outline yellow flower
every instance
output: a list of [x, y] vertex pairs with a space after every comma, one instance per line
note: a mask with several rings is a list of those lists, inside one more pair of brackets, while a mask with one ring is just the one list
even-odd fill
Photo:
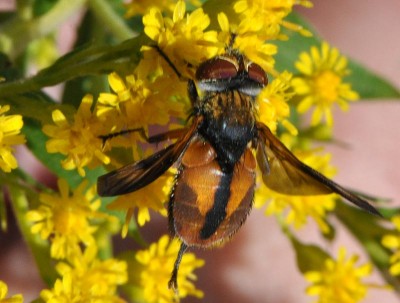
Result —
[[[260, 181], [261, 186], [257, 190], [255, 196], [255, 208], [262, 208], [267, 202], [268, 204], [264, 214], [269, 215], [284, 216], [286, 224], [293, 225], [297, 230], [306, 224], [309, 217], [313, 219], [323, 233], [327, 233], [331, 230], [325, 220], [327, 212], [332, 211], [335, 206], [335, 194], [312, 196], [295, 196], [280, 194], [269, 189]], [[335, 173], [335, 169], [329, 164], [331, 155], [327, 154], [322, 156], [309, 151], [298, 151], [294, 153], [299, 159], [308, 165], [319, 171], [328, 177], [330, 177]], [[285, 136], [282, 140], [285, 141]]]
[[[137, 221], [140, 226], [143, 226], [146, 222], [150, 221], [150, 214], [149, 210], [151, 209], [158, 212], [164, 216], [168, 215], [164, 203], [168, 200], [168, 196], [171, 190], [174, 176], [171, 174], [165, 174], [145, 187], [139, 190], [129, 194], [120, 196], [107, 207], [113, 210], [122, 210], [120, 209], [128, 210], [127, 218], [126, 222], [128, 222], [131, 217], [133, 209], [138, 207]], [[122, 234], [126, 233], [126, 225]]]
[[273, 57], [277, 52], [277, 47], [274, 45], [269, 43], [265, 43], [265, 39], [256, 32], [253, 32], [248, 29], [238, 28], [238, 24], [230, 23], [227, 16], [223, 13], [218, 13], [218, 21], [221, 31], [218, 35], [218, 40], [221, 45], [227, 46], [231, 41], [232, 32], [235, 34], [235, 39], [232, 48], [237, 49], [253, 62], [255, 62], [268, 72], [275, 74], [274, 66], [275, 62]]
[[25, 143], [25, 137], [19, 133], [23, 125], [22, 115], [10, 115], [6, 116], [5, 113], [11, 109], [9, 105], [4, 106], [0, 106], [0, 168], [5, 172], [9, 172], [13, 169], [17, 168], [18, 164], [16, 159], [13, 154], [14, 150], [12, 146], [21, 144]]
[[271, 0], [267, 1], [263, 0], [239, 0], [234, 3], [234, 11], [238, 14], [241, 21], [239, 25], [239, 34], [246, 32], [256, 34], [263, 40], [270, 39], [277, 39], [285, 37], [280, 32], [280, 27], [283, 26], [289, 29], [294, 30], [306, 35], [310, 35], [311, 34], [299, 25], [294, 24], [284, 20], [285, 17], [291, 12], [294, 5], [299, 4], [309, 8], [313, 5], [310, 1], [304, 0], [296, 1], [298, 0]]
[[111, 219], [104, 214], [97, 211], [100, 206], [100, 199], [95, 199], [96, 195], [95, 185], [84, 191], [87, 186], [87, 181], [82, 182], [73, 192], [71, 196], [69, 186], [65, 180], [59, 179], [58, 181], [59, 193], [53, 194], [41, 193], [39, 197], [41, 204], [38, 209], [27, 212], [27, 220], [34, 223], [31, 229], [31, 233], [39, 233], [42, 239], [51, 239], [51, 257], [58, 259], [69, 258], [81, 251], [80, 244], [90, 245], [94, 243], [93, 233], [96, 231], [97, 227], [90, 224], [95, 219]]
[[296, 135], [298, 130], [286, 119], [290, 114], [290, 108], [287, 101], [291, 99], [294, 93], [289, 91], [290, 87], [290, 82], [292, 75], [288, 72], [285, 71], [276, 78], [263, 89], [257, 98], [257, 102], [259, 121], [264, 123], [270, 128], [272, 132], [276, 132], [277, 126], [277, 122], [281, 121], [284, 126], [289, 130], [291, 134]]
[[372, 270], [372, 265], [368, 263], [357, 267], [358, 255], [353, 255], [350, 259], [346, 258], [346, 251], [344, 247], [339, 250], [339, 255], [337, 261], [329, 258], [325, 261], [325, 266], [319, 271], [315, 271], [307, 272], [305, 275], [306, 280], [313, 284], [306, 289], [306, 293], [311, 296], [319, 296], [315, 303], [354, 303], [360, 301], [366, 296], [367, 290], [367, 285], [362, 282], [362, 278], [369, 276]]
[[203, 61], [216, 55], [219, 49], [223, 49], [224, 46], [218, 45], [217, 34], [215, 31], [204, 31], [210, 24], [210, 18], [205, 14], [201, 8], [194, 10], [191, 14], [186, 14], [186, 4], [182, 1], [178, 1], [175, 7], [172, 19], [168, 17], [164, 17], [158, 8], [152, 8], [149, 13], [143, 17], [144, 31], [148, 37], [157, 43], [157, 44], [177, 66], [178, 70], [182, 72], [187, 68], [187, 62], [193, 66], [197, 66]]
[[56, 281], [52, 290], [45, 289], [40, 293], [41, 297], [45, 302], [54, 303], [66, 303], [75, 302], [84, 303], [88, 302], [101, 303], [105, 302], [114, 303], [121, 303], [126, 302], [116, 294], [117, 286], [127, 283], [127, 266], [126, 262], [113, 259], [108, 259], [103, 261], [96, 258], [97, 250], [95, 245], [87, 248], [84, 254], [77, 255], [67, 263], [59, 262], [56, 267], [57, 271], [62, 277]]
[[390, 260], [391, 266], [389, 270], [392, 275], [399, 275], [400, 273], [400, 220], [400, 216], [394, 216], [391, 221], [394, 225], [396, 230], [396, 234], [388, 235], [384, 236], [382, 240], [382, 244], [386, 247], [390, 249], [394, 250], [393, 254], [390, 258]]
[[0, 303], [22, 303], [23, 301], [23, 296], [20, 294], [12, 296], [13, 297], [6, 298], [8, 292], [8, 288], [6, 284], [2, 281], [0, 279]]
[[85, 176], [85, 172], [84, 167], [94, 167], [100, 163], [106, 164], [110, 164], [110, 158], [102, 152], [102, 141], [98, 136], [104, 133], [102, 122], [96, 116], [92, 114], [91, 109], [93, 99], [91, 95], [86, 95], [82, 100], [82, 102], [74, 117], [74, 120], [71, 124], [60, 110], [53, 111], [52, 116], [55, 125], [43, 125], [43, 132], [51, 138], [46, 143], [46, 148], [49, 153], [60, 153], [68, 157], [61, 162], [63, 168], [67, 170], [77, 169], [80, 176]]
[[311, 124], [314, 125], [319, 124], [324, 115], [328, 126], [333, 126], [332, 107], [336, 102], [343, 111], [348, 110], [348, 101], [354, 101], [359, 98], [358, 94], [352, 90], [350, 84], [343, 82], [343, 77], [349, 73], [347, 66], [347, 59], [338, 52], [337, 48], [332, 48], [325, 42], [323, 42], [320, 50], [314, 45], [309, 53], [304, 52], [300, 54], [299, 59], [295, 64], [300, 73], [300, 75], [292, 80], [293, 87], [296, 93], [300, 96], [301, 100], [297, 107], [298, 113], [304, 113], [313, 106], [315, 107], [314, 111], [312, 115]]
[[[105, 127], [108, 129], [108, 133], [119, 131], [123, 129], [130, 129], [144, 127], [155, 124], [164, 125], [170, 121], [171, 114], [178, 114], [183, 115], [184, 110], [184, 105], [172, 97], [171, 84], [168, 89], [162, 89], [161, 79], [159, 78], [153, 83], [148, 83], [136, 76], [132, 74], [123, 79], [116, 72], [109, 75], [109, 82], [114, 93], [104, 93], [100, 94], [96, 108], [96, 114], [100, 120], [104, 122]], [[147, 78], [148, 74], [142, 76]]]
[[179, 241], [175, 239], [171, 241], [168, 236], [165, 235], [156, 243], [151, 244], [147, 250], [138, 251], [136, 254], [136, 260], [143, 266], [140, 270], [140, 286], [143, 292], [143, 296], [146, 302], [151, 303], [166, 303], [173, 302], [177, 299], [189, 296], [195, 296], [199, 298], [203, 298], [203, 292], [195, 288], [191, 280], [196, 280], [196, 277], [192, 271], [204, 265], [204, 261], [196, 258], [194, 254], [190, 253], [184, 253], [178, 275], [179, 292], [176, 296], [172, 290], [168, 289], [168, 284], [174, 264], [176, 258], [180, 247]]

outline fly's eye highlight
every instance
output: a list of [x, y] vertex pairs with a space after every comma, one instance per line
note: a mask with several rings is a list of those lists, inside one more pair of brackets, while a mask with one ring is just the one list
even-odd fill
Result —
[[206, 61], [199, 66], [196, 73], [196, 79], [200, 81], [205, 80], [210, 80], [227, 79], [232, 78], [236, 76], [238, 72], [238, 68], [237, 62], [227, 57], [217, 57]]
[[257, 64], [250, 62], [247, 66], [247, 70], [249, 78], [263, 85], [263, 86], [267, 86], [268, 82], [268, 78], [264, 70]]

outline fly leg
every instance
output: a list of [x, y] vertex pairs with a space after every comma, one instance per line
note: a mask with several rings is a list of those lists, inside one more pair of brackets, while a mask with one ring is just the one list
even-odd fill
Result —
[[118, 132], [112, 133], [105, 135], [99, 136], [100, 139], [102, 139], [102, 146], [104, 147], [107, 141], [118, 136], [119, 136], [135, 132], [138, 132], [139, 134], [146, 142], [151, 143], [158, 143], [167, 140], [172, 139], [176, 139], [183, 135], [183, 133], [188, 130], [186, 128], [170, 130], [166, 132], [148, 137], [145, 132], [143, 128], [136, 128], [134, 129], [128, 129]]
[[183, 256], [188, 247], [185, 243], [182, 242], [178, 253], [177, 258], [175, 262], [173, 271], [172, 272], [171, 277], [168, 283], [168, 287], [176, 292], [178, 291], [178, 286], [177, 279], [179, 267]]

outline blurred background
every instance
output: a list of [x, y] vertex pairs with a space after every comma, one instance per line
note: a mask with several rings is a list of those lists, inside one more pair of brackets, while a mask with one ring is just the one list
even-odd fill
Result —
[[[303, 303], [314, 301], [304, 293], [306, 283], [302, 275], [297, 270], [294, 253], [287, 238], [283, 236], [274, 217], [265, 217], [262, 210], [253, 210], [246, 223], [234, 238], [222, 248], [208, 251], [195, 251], [196, 255], [206, 260], [206, 265], [197, 271], [198, 277], [197, 287], [205, 292], [204, 302], [218, 302]], [[370, 101], [352, 104], [348, 112], [335, 111], [334, 137], [348, 144], [348, 148], [331, 145], [326, 146], [333, 155], [333, 163], [339, 170], [335, 180], [339, 183], [372, 195], [390, 198], [393, 206], [400, 206], [400, 157], [398, 156], [400, 147], [400, 100], [386, 100], [378, 102]], [[400, 88], [400, 42], [398, 31], [400, 27], [400, 1], [396, 0], [375, 1], [371, 0], [338, 0], [334, 1], [314, 0], [314, 9], [302, 9], [298, 10], [314, 27], [319, 34], [332, 45], [340, 49], [342, 53], [354, 59], [388, 79], [396, 86]], [[22, 293], [27, 303], [38, 297], [40, 290], [46, 287], [41, 281], [32, 258], [16, 227], [10, 214], [10, 226], [7, 234], [0, 232], [0, 280], [4, 280], [9, 286], [9, 294]], [[335, 256], [339, 246], [346, 246], [349, 253], [362, 253], [356, 242], [345, 230], [338, 229], [338, 240], [331, 245], [321, 241], [317, 228], [311, 224], [299, 232], [301, 239], [306, 242], [320, 241], [326, 250]], [[166, 233], [167, 219], [153, 216], [157, 218], [144, 228], [144, 237], [150, 241], [158, 239], [161, 233]], [[386, 290], [375, 289], [369, 292], [364, 303], [387, 302], [398, 302], [398, 298]], [[60, 29], [60, 49], [64, 52], [67, 47], [65, 38], [73, 29], [73, 20]], [[0, 10], [11, 9], [14, 1], [0, 0]], [[21, 166], [32, 165], [36, 168], [29, 156], [22, 153]], [[379, 284], [384, 282], [376, 273], [368, 281]], [[199, 302], [191, 297], [183, 302]], [[360, 262], [368, 260], [364, 256]], [[128, 241], [121, 241], [123, 246]], [[47, 179], [45, 174], [40, 178]]]

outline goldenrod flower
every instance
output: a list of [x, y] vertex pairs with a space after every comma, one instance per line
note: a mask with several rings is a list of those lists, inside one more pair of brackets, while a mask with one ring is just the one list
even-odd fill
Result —
[[280, 0], [271, 0], [267, 1], [263, 0], [239, 0], [234, 3], [234, 9], [236, 13], [238, 13], [241, 20], [239, 27], [239, 33], [250, 33], [257, 34], [262, 40], [271, 39], [284, 38], [280, 33], [280, 27], [283, 26], [307, 35], [311, 34], [302, 28], [302, 27], [284, 20], [284, 19], [292, 10], [294, 5], [300, 4], [306, 7], [312, 7], [312, 2], [305, 0], [288, 0], [284, 1]]
[[315, 303], [353, 303], [358, 302], [366, 296], [368, 286], [362, 282], [362, 278], [369, 276], [372, 270], [372, 266], [369, 262], [363, 265], [357, 266], [358, 256], [354, 254], [351, 258], [346, 258], [346, 252], [345, 248], [340, 248], [337, 260], [329, 259], [325, 260], [325, 266], [319, 271], [315, 271], [307, 272], [305, 275], [306, 280], [313, 284], [306, 289], [306, 293], [311, 296], [319, 296]]
[[60, 179], [58, 181], [59, 193], [51, 194], [45, 193], [41, 193], [39, 197], [41, 204], [38, 209], [27, 212], [27, 220], [34, 223], [31, 229], [32, 233], [39, 233], [42, 239], [51, 239], [51, 257], [58, 259], [68, 258], [75, 255], [81, 251], [80, 244], [90, 245], [95, 242], [93, 234], [98, 228], [90, 223], [95, 219], [103, 219], [108, 218], [106, 214], [98, 212], [100, 205], [100, 199], [95, 199], [96, 195], [95, 185], [87, 189], [87, 181], [82, 182], [71, 194], [66, 180]]
[[290, 83], [292, 76], [293, 75], [286, 71], [282, 73], [264, 88], [258, 96], [257, 99], [258, 114], [259, 120], [268, 126], [272, 132], [275, 132], [277, 128], [277, 123], [280, 122], [289, 130], [291, 134], [296, 135], [298, 130], [287, 120], [290, 114], [290, 108], [287, 102], [295, 94], [288, 90], [291, 88]]
[[[137, 221], [139, 226], [143, 226], [146, 222], [150, 221], [150, 209], [158, 212], [165, 217], [168, 214], [164, 203], [168, 201], [168, 196], [171, 190], [173, 181], [173, 175], [163, 175], [145, 187], [135, 192], [118, 197], [115, 201], [108, 205], [108, 208], [115, 210], [128, 210], [138, 208]], [[127, 219], [133, 214], [129, 211]]]
[[234, 2], [233, 6], [234, 10], [238, 15], [239, 23], [229, 23], [227, 16], [223, 13], [218, 14], [218, 21], [222, 31], [218, 36], [218, 40], [226, 46], [230, 41], [232, 32], [236, 35], [233, 47], [241, 52], [252, 61], [257, 63], [270, 73], [274, 75], [278, 73], [274, 69], [275, 62], [273, 57], [277, 52], [277, 47], [273, 44], [264, 42], [279, 39], [286, 39], [287, 37], [281, 33], [280, 28], [283, 26], [292, 30], [298, 31], [309, 36], [311, 34], [300, 26], [284, 20], [285, 17], [291, 12], [294, 5], [299, 4], [305, 6], [311, 6], [311, 2], [307, 1], [290, 1], [273, 0], [269, 1], [259, 0], [239, 0]]
[[[255, 196], [255, 207], [260, 208], [268, 203], [265, 213], [267, 215], [285, 216], [285, 223], [292, 225], [297, 229], [301, 228], [306, 224], [309, 217], [313, 219], [318, 225], [322, 233], [329, 233], [329, 225], [327, 224], [325, 219], [327, 212], [332, 211], [335, 206], [335, 194], [312, 196], [294, 196], [281, 194], [267, 188], [260, 179], [259, 183], [261, 186], [257, 190]], [[322, 156], [311, 152], [301, 151], [303, 152], [295, 152], [296, 156], [308, 165], [321, 172], [326, 176], [330, 177], [334, 174], [335, 170], [330, 164], [331, 155], [327, 154]]]
[[10, 105], [0, 106], [0, 168], [5, 172], [9, 172], [13, 169], [17, 168], [18, 164], [16, 159], [13, 154], [14, 150], [12, 146], [21, 144], [25, 143], [25, 136], [19, 133], [23, 125], [22, 115], [5, 115], [6, 112], [10, 110]]
[[192, 282], [196, 277], [192, 271], [204, 265], [204, 261], [196, 258], [194, 254], [188, 253], [184, 254], [180, 265], [177, 282], [179, 287], [179, 291], [178, 295], [168, 288], [168, 284], [174, 264], [176, 258], [180, 247], [178, 239], [170, 240], [168, 236], [164, 234], [157, 243], [152, 243], [147, 250], [141, 250], [136, 253], [136, 259], [142, 266], [140, 269], [140, 286], [143, 292], [143, 297], [147, 303], [165, 303], [174, 302], [175, 299], [184, 298], [188, 296], [195, 296], [199, 298], [203, 297], [203, 292], [195, 288]]
[[314, 125], [319, 124], [324, 115], [328, 126], [333, 126], [332, 108], [334, 103], [338, 104], [340, 108], [344, 111], [348, 109], [348, 101], [354, 101], [359, 98], [358, 94], [352, 90], [350, 84], [343, 82], [343, 78], [350, 72], [347, 68], [347, 59], [338, 52], [337, 48], [331, 48], [325, 41], [319, 49], [313, 45], [309, 53], [304, 52], [300, 54], [299, 60], [294, 64], [301, 74], [292, 80], [293, 87], [296, 93], [300, 96], [301, 100], [297, 107], [298, 113], [304, 113], [312, 107], [315, 107], [310, 124]]
[[382, 240], [382, 244], [386, 247], [390, 249], [395, 250], [390, 258], [390, 260], [391, 266], [389, 270], [392, 275], [399, 275], [400, 273], [400, 216], [395, 216], [391, 220], [395, 227], [396, 233], [396, 234], [389, 235], [385, 235]]
[[256, 32], [252, 32], [247, 29], [238, 28], [238, 24], [230, 23], [227, 16], [223, 13], [218, 13], [218, 20], [221, 30], [218, 34], [218, 39], [221, 44], [227, 46], [230, 42], [232, 34], [236, 35], [233, 45], [233, 49], [237, 49], [252, 61], [257, 63], [264, 69], [272, 74], [276, 74], [274, 67], [275, 62], [273, 57], [277, 52], [277, 47], [274, 45], [269, 43], [265, 43], [265, 40]]
[[214, 31], [204, 31], [210, 24], [209, 18], [200, 7], [189, 14], [186, 14], [186, 6], [184, 1], [178, 1], [175, 7], [172, 19], [169, 17], [164, 17], [158, 8], [152, 8], [149, 13], [143, 17], [144, 31], [148, 37], [155, 41], [174, 63], [176, 60], [178, 70], [184, 71], [188, 63], [194, 66], [198, 66], [202, 62], [207, 59], [214, 56], [218, 52], [217, 33]]
[[[171, 113], [176, 114], [182, 112], [184, 107], [182, 103], [178, 102], [171, 97], [171, 86], [167, 90], [162, 88], [161, 80], [159, 79], [153, 83], [149, 83], [132, 74], [123, 79], [117, 73], [113, 73], [108, 76], [109, 83], [114, 93], [104, 93], [100, 94], [96, 108], [96, 114], [110, 132], [115, 132], [124, 129], [132, 129], [156, 124], [163, 125], [167, 124], [170, 120]], [[142, 76], [147, 77], [148, 73]]]
[[110, 164], [110, 158], [102, 152], [102, 141], [98, 136], [104, 133], [102, 122], [96, 116], [92, 114], [91, 109], [93, 99], [91, 95], [86, 95], [82, 100], [81, 104], [74, 117], [74, 121], [70, 123], [60, 110], [53, 111], [52, 116], [55, 125], [43, 125], [43, 132], [51, 138], [46, 142], [46, 148], [49, 153], [60, 153], [68, 157], [61, 162], [63, 168], [67, 170], [77, 169], [80, 176], [85, 176], [84, 166], [93, 167], [101, 163], [106, 164]]
[[56, 269], [62, 278], [56, 280], [53, 289], [49, 290], [48, 289], [42, 290], [40, 296], [45, 302], [54, 303], [68, 303], [75, 302], [80, 303], [93, 302], [100, 303], [104, 302], [115, 303], [121, 303], [126, 302], [116, 294], [117, 286], [127, 283], [127, 265], [125, 261], [121, 261], [114, 259], [101, 260], [96, 258], [97, 249], [94, 245], [87, 248], [84, 254], [80, 254], [71, 259], [68, 264], [62, 262], [57, 264]]
[[23, 301], [23, 297], [21, 294], [15, 295], [11, 296], [13, 297], [6, 298], [8, 292], [8, 288], [6, 284], [2, 281], [0, 279], [0, 303], [22, 303]]

